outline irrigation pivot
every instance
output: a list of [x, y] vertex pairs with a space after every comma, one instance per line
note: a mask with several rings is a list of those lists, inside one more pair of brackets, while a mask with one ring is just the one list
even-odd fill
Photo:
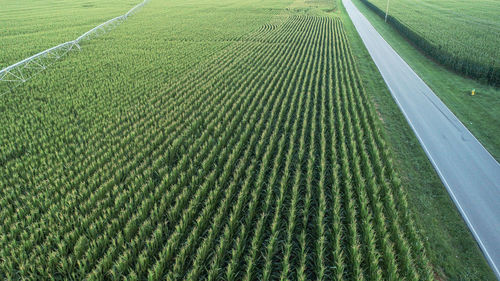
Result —
[[0, 96], [8, 92], [22, 83], [25, 82], [41, 71], [46, 69], [47, 67], [73, 49], [80, 49], [80, 42], [89, 40], [107, 32], [120, 24], [144, 6], [150, 0], [145, 0], [141, 3], [136, 5], [125, 14], [109, 20], [97, 26], [86, 32], [74, 40], [63, 43], [34, 55], [5, 68], [0, 71]]

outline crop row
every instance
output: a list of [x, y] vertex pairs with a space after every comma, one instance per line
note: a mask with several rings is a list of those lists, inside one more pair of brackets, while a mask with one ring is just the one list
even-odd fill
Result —
[[[417, 3], [405, 0], [391, 3], [387, 22], [423, 52], [445, 66], [464, 75], [483, 81], [495, 86], [500, 86], [500, 67], [499, 52], [497, 46], [500, 42], [496, 35], [499, 31], [500, 25], [496, 15], [498, 11], [498, 7], [489, 7], [488, 1], [475, 2], [473, 7], [467, 7], [468, 3], [455, 3], [451, 1], [439, 3], [424, 3]], [[387, 1], [377, 0], [360, 0], [381, 17], [385, 17]]]
[[[130, 105], [127, 110], [118, 112], [112, 121], [96, 120], [105, 124], [96, 131], [86, 132], [76, 125], [81, 114], [92, 116], [93, 107], [86, 113], [77, 110], [33, 139], [29, 145], [9, 144], [9, 152], [1, 164], [0, 195], [0, 279], [30, 278], [35, 279], [65, 278], [95, 280], [164, 280], [202, 279], [247, 280], [331, 279], [368, 280], [429, 280], [433, 278], [420, 237], [414, 226], [404, 190], [394, 169], [388, 149], [380, 133], [371, 104], [364, 90], [341, 21], [328, 17], [300, 16], [291, 14], [270, 27], [262, 28], [220, 50], [216, 59], [195, 69], [173, 83], [155, 85], [149, 94], [122, 102]], [[33, 189], [21, 188], [24, 183], [32, 183]], [[50, 116], [40, 115], [41, 121], [51, 121]], [[105, 105], [107, 96], [97, 96]]]

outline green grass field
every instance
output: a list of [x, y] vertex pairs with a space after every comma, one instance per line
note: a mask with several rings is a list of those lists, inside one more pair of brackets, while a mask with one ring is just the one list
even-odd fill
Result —
[[[419, 1], [407, 0], [389, 1], [389, 15], [393, 17], [395, 21], [390, 18], [389, 22], [416, 46], [437, 61], [458, 72], [477, 79], [488, 82], [493, 85], [500, 86], [500, 36], [497, 36], [500, 32], [500, 6], [496, 0], [479, 0], [475, 1], [457, 0], [423, 0]], [[373, 4], [381, 16], [385, 15], [388, 0], [364, 0], [365, 3]]]
[[85, 279], [170, 280], [194, 279], [256, 280], [278, 279], [429, 280], [435, 277], [409, 210], [406, 192], [402, 186], [359, 75], [341, 20], [328, 14], [328, 9], [320, 2], [307, 4], [273, 1], [195, 1], [186, 2], [152, 1], [138, 14], [113, 31], [86, 44], [80, 52], [73, 52], [46, 71], [2, 97], [0, 136], [2, 151], [0, 166], [0, 279]]

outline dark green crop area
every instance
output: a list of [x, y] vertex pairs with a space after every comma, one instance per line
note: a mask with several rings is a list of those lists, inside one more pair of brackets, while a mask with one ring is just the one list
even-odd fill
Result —
[[477, 0], [473, 1], [461, 0], [424, 0], [420, 1], [406, 0], [389, 1], [385, 0], [361, 0], [365, 4], [382, 17], [385, 17], [388, 1], [389, 5], [387, 21], [404, 36], [423, 52], [445, 66], [465, 76], [474, 78], [492, 85], [500, 86], [500, 23], [500, 6], [497, 0]]
[[[500, 161], [500, 138], [498, 138], [498, 129], [500, 126], [500, 88], [492, 86], [456, 73], [447, 69], [437, 62], [432, 56], [428, 56], [419, 49], [410, 41], [402, 35], [382, 18], [360, 0], [353, 0], [355, 4], [377, 30], [384, 38], [425, 82], [446, 105], [485, 147], [496, 160]], [[475, 89], [477, 95], [471, 96], [472, 89]], [[495, 50], [499, 48], [491, 47]]]
[[45, 71], [0, 98], [0, 279], [13, 280], [334, 280], [433, 280], [435, 275], [423, 237], [409, 205], [406, 187], [402, 184], [379, 121], [361, 77], [342, 20], [332, 13], [334, 6], [324, 1], [290, 2], [274, 0], [172, 1], [153, 0], [137, 14], [112, 31], [84, 44], [81, 51], [73, 51]]

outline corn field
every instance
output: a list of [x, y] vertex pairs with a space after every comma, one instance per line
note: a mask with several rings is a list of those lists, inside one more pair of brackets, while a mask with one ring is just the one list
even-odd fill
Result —
[[[288, 12], [275, 16], [275, 20], [219, 49], [218, 56], [168, 86], [154, 85], [148, 97], [127, 100], [137, 102], [130, 110], [97, 115], [110, 99], [104, 95], [94, 95], [100, 106], [83, 113], [76, 109], [59, 122], [42, 111], [32, 122], [43, 121], [47, 129], [38, 135], [28, 135], [29, 145], [16, 138], [22, 134], [18, 126], [4, 127], [1, 134], [0, 181], [0, 280], [32, 279], [124, 280], [433, 280], [434, 275], [425, 253], [424, 245], [410, 213], [406, 196], [381, 133], [372, 104], [365, 91], [341, 21], [333, 17], [300, 15]], [[97, 131], [76, 130], [74, 125], [83, 114], [89, 114], [101, 125]], [[73, 107], [78, 108], [78, 100], [70, 99]]]
[[80, 1], [60, 0], [55, 5], [53, 1], [37, 1], [27, 4], [21, 1], [1, 0], [0, 5], [2, 9], [2, 17], [0, 17], [0, 27], [0, 70], [23, 59], [67, 41], [73, 40], [85, 32], [107, 20], [125, 13], [141, 1], [130, 1], [126, 3], [116, 0], [101, 1], [97, 0]]
[[[425, 54], [448, 68], [468, 77], [474, 78], [496, 87], [500, 86], [500, 49], [496, 46], [500, 44], [499, 34], [500, 30], [499, 5], [493, 1], [482, 0], [473, 2], [458, 0], [428, 1], [430, 0], [416, 1], [401, 0], [401, 1], [389, 1], [389, 12], [387, 18], [387, 22]], [[384, 19], [386, 14], [387, 0], [360, 0], [367, 6]]]

